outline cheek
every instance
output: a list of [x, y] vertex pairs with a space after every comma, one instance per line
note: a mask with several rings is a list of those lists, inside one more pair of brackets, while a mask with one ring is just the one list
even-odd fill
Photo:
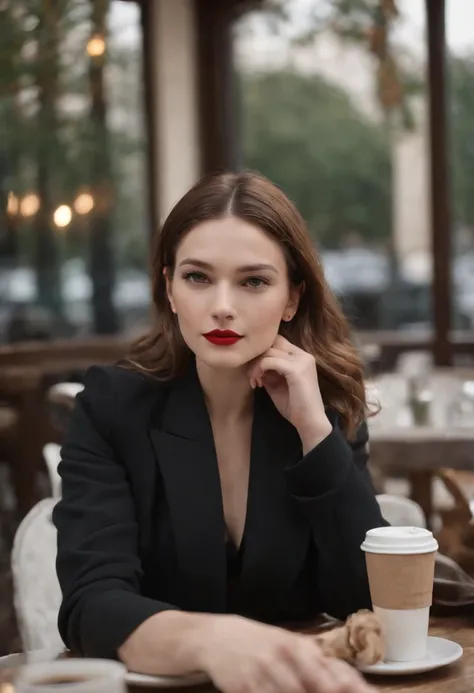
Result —
[[281, 291], [269, 291], [264, 295], [262, 295], [261, 300], [256, 300], [253, 305], [252, 316], [256, 323], [263, 329], [275, 324], [279, 324], [284, 313], [285, 308], [288, 302], [288, 296]]
[[198, 308], [198, 304], [199, 302], [195, 292], [189, 290], [186, 284], [178, 280], [173, 287], [173, 303], [179, 318], [185, 320], [186, 320], [195, 315]]
[[271, 347], [279, 331], [281, 322], [288, 299], [286, 295], [281, 292], [277, 292], [270, 294], [270, 291], [263, 301], [256, 301], [252, 309], [252, 317], [249, 326], [249, 334], [253, 337], [249, 343], [254, 356], [264, 352]]
[[183, 338], [188, 347], [194, 352], [199, 351], [203, 326], [208, 324], [204, 293], [198, 290], [194, 290], [187, 285], [177, 281], [173, 295], [174, 304], [176, 311], [176, 318]]
[[175, 297], [174, 296], [176, 313], [176, 317], [182, 337], [189, 348], [194, 352], [196, 345], [197, 334], [201, 332], [201, 324], [202, 322], [199, 311], [192, 300], [188, 302], [182, 295]]

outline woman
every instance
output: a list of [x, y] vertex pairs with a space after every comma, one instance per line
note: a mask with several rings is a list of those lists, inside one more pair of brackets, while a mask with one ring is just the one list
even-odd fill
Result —
[[203, 179], [177, 203], [160, 232], [152, 259], [153, 295], [158, 325], [135, 346], [124, 365], [91, 368], [78, 401], [60, 467], [64, 494], [53, 515], [58, 532], [58, 573], [64, 596], [58, 626], [68, 647], [89, 656], [120, 657], [130, 668], [140, 672], [177, 674], [204, 669], [221, 690], [316, 691], [366, 691], [367, 683], [344, 664], [324, 658], [312, 638], [288, 632], [274, 625], [310, 618], [323, 611], [341, 618], [371, 604], [361, 544], [367, 530], [383, 523], [366, 468], [367, 438], [363, 373], [345, 321], [325, 281], [301, 216], [281, 191], [261, 176], [246, 173], [216, 175]]

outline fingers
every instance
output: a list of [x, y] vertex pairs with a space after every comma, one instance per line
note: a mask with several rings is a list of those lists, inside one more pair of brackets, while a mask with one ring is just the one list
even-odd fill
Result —
[[294, 652], [295, 662], [297, 666], [301, 680], [307, 693], [371, 693], [373, 689], [356, 670], [343, 661], [334, 658], [330, 658], [323, 655], [321, 649], [314, 641], [301, 642]]
[[263, 356], [270, 356], [282, 358], [290, 358], [296, 356], [296, 346], [293, 350], [289, 348], [286, 350], [273, 346], [266, 351]]
[[314, 357], [296, 346], [284, 338], [278, 335], [273, 345], [259, 358], [254, 362], [249, 372], [249, 376], [251, 387], [262, 386], [262, 377], [269, 371], [274, 371], [284, 378], [308, 370], [314, 370]]
[[[285, 376], [292, 364], [291, 363], [285, 364], [285, 360], [290, 361], [294, 359], [294, 352], [275, 347], [271, 347], [253, 365], [249, 372], [250, 383], [253, 389], [257, 386], [262, 386], [262, 378], [265, 372], [270, 370], [274, 370], [281, 375]], [[269, 358], [277, 360], [272, 361], [268, 361]]]
[[331, 677], [333, 683], [336, 687], [333, 693], [375, 693], [375, 689], [368, 683], [358, 671], [345, 662], [334, 658], [326, 658], [324, 665]]
[[300, 349], [293, 344], [287, 339], [281, 335], [277, 335], [277, 336], [274, 342], [273, 347], [281, 349], [287, 352], [289, 351], [306, 353]]
[[289, 358], [274, 356], [266, 356], [259, 361], [252, 370], [250, 376], [250, 383], [252, 387], [264, 385], [262, 381], [266, 373], [273, 371], [279, 375], [286, 378], [293, 372], [294, 367]]
[[285, 378], [291, 371], [293, 365], [283, 357], [277, 356], [265, 356], [251, 369], [249, 377], [250, 377], [250, 382], [252, 387], [263, 385], [262, 379], [266, 372], [270, 371], [274, 371]]
[[294, 365], [291, 360], [291, 357], [287, 356], [275, 356], [266, 356], [262, 358], [258, 366], [261, 375], [264, 375], [268, 371], [274, 371], [283, 376], [288, 376], [294, 369]]
[[324, 656], [318, 646], [312, 642], [301, 642], [295, 653], [295, 663], [298, 668], [300, 677], [305, 689], [309, 693], [339, 693], [334, 686], [333, 675], [327, 669], [324, 664]]
[[298, 675], [298, 672], [285, 661], [279, 660], [273, 664], [271, 668], [267, 673], [266, 680], [262, 681], [263, 685], [258, 687], [259, 692], [263, 689], [273, 693], [306, 693], [303, 683]]

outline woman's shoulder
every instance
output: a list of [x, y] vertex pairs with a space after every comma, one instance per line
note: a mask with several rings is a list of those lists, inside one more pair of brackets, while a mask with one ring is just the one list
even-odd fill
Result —
[[107, 402], [114, 405], [114, 409], [124, 410], [140, 409], [144, 406], [154, 406], [165, 397], [170, 388], [170, 383], [160, 382], [156, 377], [143, 371], [120, 364], [101, 364], [89, 367], [84, 376], [84, 389], [81, 397], [99, 404]]
[[150, 374], [137, 368], [127, 364], [127, 362], [118, 362], [116, 363], [96, 364], [92, 365], [86, 370], [85, 375], [84, 382], [96, 379], [108, 380], [110, 383], [125, 386], [137, 386], [141, 384], [153, 382], [158, 383], [157, 379]]

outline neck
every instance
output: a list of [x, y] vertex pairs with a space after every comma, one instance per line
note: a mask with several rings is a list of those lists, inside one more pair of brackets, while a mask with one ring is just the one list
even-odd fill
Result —
[[251, 414], [253, 407], [253, 393], [245, 367], [234, 369], [218, 369], [209, 367], [201, 361], [196, 360], [196, 366], [199, 379], [202, 386], [207, 407], [212, 420], [228, 421], [234, 421], [246, 418]]

